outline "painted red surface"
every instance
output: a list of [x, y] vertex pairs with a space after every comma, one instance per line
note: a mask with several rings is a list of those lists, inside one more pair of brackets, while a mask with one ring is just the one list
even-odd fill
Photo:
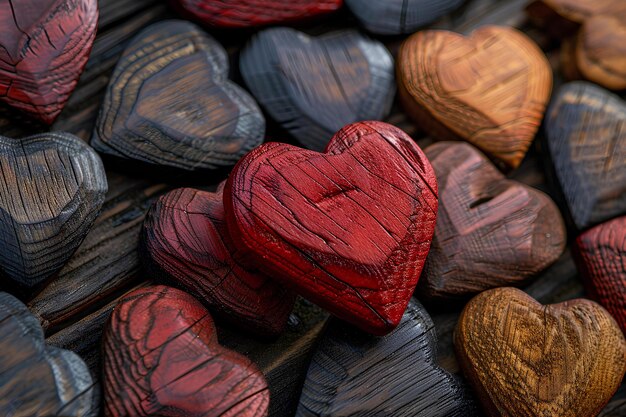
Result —
[[257, 417], [266, 416], [269, 403], [269, 393], [265, 379], [256, 366], [243, 356], [222, 347], [218, 343], [215, 327], [208, 311], [193, 297], [181, 291], [166, 286], [154, 286], [133, 291], [120, 300], [116, 306], [104, 336], [104, 395], [106, 416], [148, 416], [213, 417], [224, 416]]
[[62, 110], [75, 87], [86, 63], [95, 37], [98, 18], [97, 0], [7, 0], [0, 3], [0, 100], [41, 120], [46, 123], [51, 124]]
[[433, 235], [437, 210], [437, 184], [431, 165], [417, 144], [401, 130], [383, 122], [361, 122], [346, 126], [332, 138], [324, 154], [284, 144], [270, 143], [261, 146], [242, 159], [232, 172], [224, 190], [224, 202], [228, 226], [233, 243], [248, 255], [248, 260], [337, 316], [373, 334], [386, 334], [398, 325], [419, 278]]
[[174, 4], [186, 14], [188, 14], [210, 26], [237, 28], [259, 26], [300, 20], [327, 13], [337, 10], [342, 6], [344, 0], [173, 0]]

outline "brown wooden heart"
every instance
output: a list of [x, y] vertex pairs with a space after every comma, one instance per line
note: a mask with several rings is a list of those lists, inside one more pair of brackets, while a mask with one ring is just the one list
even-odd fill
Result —
[[453, 32], [437, 30], [421, 31], [407, 39], [400, 49], [397, 66], [400, 97], [408, 112], [421, 127], [437, 139], [457, 140], [464, 139], [478, 147], [490, 156], [512, 168], [517, 167], [525, 155], [541, 122], [552, 87], [552, 73], [546, 57], [532, 41], [519, 31], [508, 27], [486, 26], [475, 31], [467, 37]]
[[554, 416], [565, 417], [595, 416], [610, 399], [620, 385], [626, 369], [626, 342], [616, 322], [604, 308], [592, 301], [580, 299], [544, 306], [520, 290], [512, 288], [500, 288], [482, 292], [468, 303], [462, 313], [455, 331], [455, 347], [460, 365], [480, 399], [484, 409], [489, 416], [532, 417]]

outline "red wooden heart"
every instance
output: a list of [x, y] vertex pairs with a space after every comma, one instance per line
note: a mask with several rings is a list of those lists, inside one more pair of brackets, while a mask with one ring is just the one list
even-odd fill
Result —
[[230, 321], [260, 335], [275, 336], [283, 330], [293, 306], [295, 297], [282, 286], [260, 272], [246, 270], [237, 263], [227, 244], [230, 239], [227, 235], [221, 189], [213, 193], [182, 187], [163, 196], [150, 208], [143, 226], [141, 247], [144, 253], [144, 262], [152, 274], [166, 281], [179, 285], [193, 293], [212, 311]]
[[48, 124], [52, 123], [61, 111], [75, 87], [86, 63], [95, 37], [98, 18], [97, 0], [9, 0], [0, 3], [0, 99], [10, 105], [28, 113]]
[[154, 286], [133, 291], [121, 299], [115, 308], [104, 336], [104, 384], [105, 416], [181, 416], [215, 417], [222, 416], [257, 417], [266, 416], [269, 402], [269, 392], [263, 375], [250, 360], [219, 345], [213, 321], [207, 310], [193, 297], [181, 291], [166, 286]]
[[431, 243], [437, 212], [437, 184], [431, 165], [416, 143], [398, 128], [381, 122], [359, 122], [345, 127], [332, 138], [324, 154], [284, 144], [274, 143], [263, 145], [243, 158], [232, 172], [223, 194], [229, 231], [236, 246], [249, 254], [249, 259], [295, 289], [301, 294], [343, 319], [371, 333], [382, 335], [392, 330], [400, 321], [416, 285]]

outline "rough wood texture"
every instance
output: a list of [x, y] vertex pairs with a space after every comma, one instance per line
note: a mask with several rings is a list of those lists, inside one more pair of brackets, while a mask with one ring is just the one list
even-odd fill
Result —
[[94, 399], [94, 392], [92, 379], [87, 367], [80, 357], [72, 352], [45, 345], [42, 328], [38, 321], [19, 300], [6, 293], [0, 292], [0, 352], [0, 415], [10, 417], [43, 417], [52, 416], [79, 417], [96, 416], [98, 412]]
[[86, 63], [95, 37], [98, 15], [97, 0], [5, 0], [0, 3], [0, 100], [49, 124], [53, 122], [62, 110], [75, 87]]
[[190, 171], [211, 169], [234, 165], [238, 159], [263, 141], [265, 129], [265, 122], [260, 110], [249, 94], [228, 79], [228, 58], [223, 47], [193, 24], [182, 21], [171, 20], [157, 23], [141, 31], [131, 42], [120, 59], [110, 81], [91, 142], [96, 150], [119, 157], [139, 160], [146, 163], [177, 168]]
[[461, 381], [437, 365], [437, 338], [433, 322], [419, 301], [411, 300], [401, 322], [395, 330], [386, 336], [379, 338], [365, 334], [335, 319], [328, 324], [309, 368], [296, 417], [370, 416], [419, 417], [467, 417], [475, 415], [474, 403]]
[[592, 228], [578, 237], [574, 246], [575, 256], [581, 274], [585, 280], [587, 292], [608, 310], [621, 327], [622, 331], [626, 334], [626, 217], [620, 217]]
[[618, 97], [601, 88], [589, 83], [581, 82], [573, 82], [565, 85], [559, 89], [547, 114], [545, 127], [550, 155], [559, 181], [573, 219], [577, 227], [582, 229], [601, 222], [626, 212], [626, 104]]
[[213, 312], [229, 322], [262, 336], [275, 336], [282, 332], [293, 306], [295, 297], [281, 285], [259, 271], [248, 271], [237, 263], [235, 249], [228, 244], [230, 240], [226, 226], [221, 188], [215, 193], [185, 188], [181, 188], [162, 196], [152, 207], [145, 220], [142, 234], [143, 262], [154, 277], [184, 288], [194, 294]]
[[97, 154], [80, 139], [68, 133], [47, 133], [18, 140], [0, 136], [0, 169], [2, 176], [0, 183], [0, 245], [3, 249], [0, 253], [0, 268], [4, 281], [1, 285], [27, 290], [40, 284], [59, 270], [67, 261], [81, 243], [99, 212], [107, 189], [107, 184], [104, 168]]
[[246, 83], [256, 98], [269, 114], [307, 148], [320, 151], [326, 146], [329, 137], [348, 124], [363, 120], [380, 120], [389, 113], [395, 91], [393, 68], [393, 58], [381, 43], [367, 38], [355, 31], [340, 31], [313, 38], [292, 29], [276, 28], [263, 31], [254, 37], [242, 52], [240, 64], [241, 73]]
[[577, 299], [558, 304], [543, 305], [521, 291], [513, 288], [500, 288], [483, 292], [471, 300], [462, 312], [455, 333], [455, 346], [460, 365], [480, 399], [487, 414], [491, 416], [531, 417], [550, 416], [574, 417], [585, 416], [596, 416], [619, 387], [626, 370], [626, 341], [615, 321], [601, 306], [589, 300]]
[[492, 26], [486, 26], [475, 31], [468, 37], [448, 31], [422, 31], [410, 37], [403, 43], [398, 56], [398, 86], [405, 109], [423, 129], [436, 139], [466, 140], [510, 168], [519, 166], [535, 136], [551, 93], [552, 75], [548, 61], [542, 51], [524, 34], [512, 28]]
[[411, 34], [421, 27], [434, 21], [459, 7], [465, 0], [387, 0], [383, 1], [377, 0], [346, 0], [346, 4], [359, 21], [368, 31], [378, 34], [388, 35]]
[[134, 291], [123, 297], [115, 308], [104, 336], [104, 380], [105, 416], [200, 416], [208, 417], [229, 416], [254, 417], [268, 416], [269, 392], [264, 377], [252, 362], [243, 356], [220, 346], [217, 339], [216, 330], [209, 312], [193, 297], [181, 291], [166, 286], [152, 286]]
[[200, 21], [210, 26], [229, 28], [239, 28], [261, 26], [273, 24], [286, 23], [306, 19], [338, 10], [343, 5], [343, 0], [170, 0], [184, 14]]
[[564, 250], [566, 242], [565, 225], [557, 207], [549, 197], [541, 192], [516, 181], [507, 179], [483, 154], [469, 144], [458, 142], [440, 142], [426, 148], [425, 152], [435, 171], [439, 187], [439, 211], [433, 241], [418, 287], [420, 296], [432, 299], [463, 299], [489, 288], [522, 284], [556, 261]]
[[360, 122], [345, 127], [332, 138], [323, 154], [284, 144], [272, 143], [263, 145], [243, 158], [230, 175], [224, 191], [224, 204], [230, 235], [236, 247], [246, 254], [248, 261], [290, 286], [302, 295], [339, 317], [373, 334], [385, 335], [398, 325], [416, 285], [431, 243], [437, 211], [437, 185], [432, 167], [421, 150], [410, 137], [396, 127], [380, 122]]

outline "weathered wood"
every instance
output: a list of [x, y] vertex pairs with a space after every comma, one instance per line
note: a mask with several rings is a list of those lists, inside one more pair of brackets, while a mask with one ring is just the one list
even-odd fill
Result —
[[467, 140], [495, 159], [511, 168], [519, 166], [532, 142], [543, 117], [544, 110], [551, 93], [552, 76], [549, 64], [543, 52], [524, 34], [512, 28], [488, 26], [475, 31], [468, 37], [446, 31], [422, 31], [410, 37], [403, 43], [398, 56], [398, 86], [401, 99], [408, 114], [414, 118], [420, 127], [437, 139], [452, 140]]
[[626, 212], [626, 104], [618, 97], [601, 88], [589, 83], [581, 82], [572, 82], [561, 87], [554, 98], [546, 117], [545, 129], [547, 134], [548, 150], [573, 220], [577, 227], [583, 229]]
[[491, 416], [513, 416], [517, 417], [555, 415], [566, 417], [596, 416], [620, 386], [626, 367], [626, 341], [615, 321], [601, 306], [589, 300], [579, 299], [545, 306], [519, 290], [512, 288], [500, 288], [482, 292], [468, 303], [462, 313], [455, 332], [455, 347], [460, 364], [482, 403], [484, 410]]
[[196, 299], [184, 292], [166, 286], [152, 286], [134, 291], [123, 297], [115, 308], [104, 336], [103, 358], [105, 416], [124, 416], [133, 417], [159, 415], [182, 416], [194, 415], [211, 416], [236, 415], [244, 417], [266, 417], [269, 403], [269, 391], [264, 377], [253, 363], [243, 356], [219, 345], [214, 324], [209, 313]]
[[315, 38], [294, 30], [285, 28], [263, 30], [253, 38], [242, 52], [240, 66], [242, 76], [253, 94], [269, 114], [307, 148], [321, 151], [334, 133], [348, 124], [363, 120], [382, 120], [389, 112], [395, 92], [393, 59], [385, 47], [377, 41], [369, 39], [355, 31], [344, 31], [334, 32]]
[[296, 417], [366, 416], [423, 417], [468, 417], [475, 414], [475, 407], [467, 389], [460, 380], [439, 367], [437, 363], [437, 339], [433, 321], [419, 301], [411, 300], [401, 322], [397, 328], [386, 336], [378, 338], [361, 332], [334, 318], [329, 324], [322, 337], [309, 368]]

